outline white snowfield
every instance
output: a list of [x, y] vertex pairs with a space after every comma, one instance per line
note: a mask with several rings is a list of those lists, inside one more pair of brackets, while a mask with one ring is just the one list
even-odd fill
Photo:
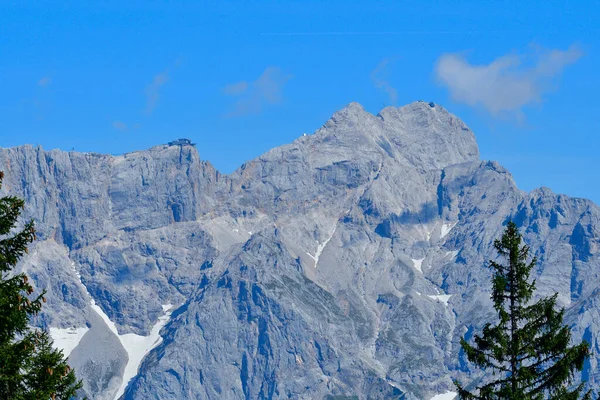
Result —
[[451, 400], [455, 399], [458, 394], [459, 393], [449, 391], [447, 393], [441, 394], [436, 395], [429, 400]]
[[314, 261], [314, 268], [317, 268], [318, 263], [321, 255], [323, 251], [329, 242], [333, 237], [337, 228], [337, 224], [330, 233], [327, 239], [322, 243], [318, 244], [314, 257], [311, 253], [306, 252]]
[[443, 239], [451, 230], [456, 224], [457, 223], [452, 223], [448, 224], [444, 223], [441, 227], [440, 235], [440, 239]]
[[[170, 318], [171, 312], [167, 312], [166, 314], [160, 317], [148, 336], [142, 336], [134, 334], [125, 334], [118, 337], [129, 356], [129, 360], [125, 368], [121, 387], [117, 393], [115, 400], [119, 398], [124, 392], [130, 380], [137, 375], [138, 369], [144, 357], [154, 348], [160, 344], [163, 340], [159, 333], [163, 326], [167, 323]], [[172, 307], [168, 304], [167, 309]]]
[[422, 273], [422, 264], [425, 258], [421, 258], [423, 259], [412, 259], [414, 268], [418, 270], [418, 271]]
[[115, 396], [115, 400], [119, 399], [124, 393], [130, 380], [137, 375], [138, 369], [144, 357], [154, 348], [162, 342], [162, 338], [159, 333], [162, 327], [165, 326], [170, 318], [171, 312], [166, 310], [173, 308], [171, 304], [162, 306], [165, 313], [152, 328], [150, 335], [144, 336], [131, 333], [127, 334], [119, 335], [116, 326], [96, 303], [92, 298], [91, 303], [92, 309], [101, 317], [112, 332], [117, 336], [128, 355], [128, 360], [123, 374], [121, 386]]
[[[119, 335], [116, 325], [96, 303], [81, 280], [81, 276], [77, 271], [74, 263], [72, 263], [72, 268], [79, 280], [79, 282], [86, 291], [90, 299], [90, 306], [105, 323], [108, 328], [116, 335], [128, 355], [128, 360], [123, 375], [121, 385], [114, 398], [116, 400], [123, 395], [130, 380], [136, 376], [140, 365], [143, 359], [148, 353], [162, 342], [162, 338], [159, 333], [169, 320], [173, 306], [172, 304], [162, 305], [164, 315], [160, 316], [148, 336], [143, 336], [131, 333], [127, 334]], [[83, 333], [76, 343], [79, 343], [85, 332]], [[71, 348], [71, 350], [75, 348], [77, 344]], [[62, 343], [59, 338], [59, 343]]]
[[62, 350], [65, 357], [68, 357], [72, 351], [79, 343], [83, 337], [89, 329], [88, 327], [83, 327], [60, 328], [50, 327], [49, 330], [50, 335], [53, 340], [53, 344], [54, 348]]
[[438, 300], [442, 302], [447, 306], [448, 306], [449, 299], [450, 299], [452, 295], [428, 295], [431, 299]]

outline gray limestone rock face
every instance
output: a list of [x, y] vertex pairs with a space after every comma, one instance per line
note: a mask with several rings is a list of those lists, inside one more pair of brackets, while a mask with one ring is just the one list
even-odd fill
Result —
[[79, 399], [85, 397], [103, 400], [113, 399], [117, 390], [121, 384], [123, 372], [128, 359], [127, 353], [119, 341], [98, 315], [90, 313], [87, 324], [90, 328], [82, 338], [78, 345], [69, 356], [68, 360], [70, 365], [77, 371], [77, 375], [84, 383], [83, 389], [78, 394]]
[[515, 221], [540, 262], [535, 272], [540, 297], [557, 292], [575, 341], [588, 340], [596, 350], [581, 374], [598, 393], [600, 260], [600, 209], [590, 201], [555, 194], [545, 187], [528, 193], [518, 190], [509, 172], [496, 162], [480, 160], [474, 135], [465, 124], [438, 104], [418, 102], [399, 108], [389, 107], [374, 116], [354, 102], [336, 113], [320, 129], [244, 164], [232, 174], [221, 175], [190, 146], [163, 146], [119, 156], [50, 151], [28, 146], [0, 150], [0, 168], [7, 174], [3, 191], [26, 198], [26, 218], [35, 218], [41, 238], [20, 266], [40, 287], [48, 289], [49, 303], [35, 323], [48, 328], [85, 327], [89, 328], [69, 358], [85, 381], [85, 395], [93, 399], [114, 398], [122, 387], [124, 399], [425, 399], [452, 389], [452, 379], [478, 380], [482, 373], [471, 368], [460, 351], [460, 337], [470, 338], [494, 318], [487, 261], [497, 256], [492, 245], [510, 219]]
[[293, 258], [280, 240], [277, 231], [264, 231], [255, 235], [238, 250], [216, 267], [220, 272], [204, 282], [166, 328], [165, 340], [155, 354], [164, 354], [146, 359], [142, 368], [145, 372], [137, 377], [126, 394], [125, 398], [275, 398], [324, 398], [328, 395], [338, 396], [349, 395], [367, 390], [382, 395], [374, 398], [399, 398], [402, 392], [386, 383], [370, 366], [360, 360], [359, 347], [352, 345], [360, 340], [363, 321], [358, 316], [340, 308], [332, 296], [303, 275], [299, 261]]

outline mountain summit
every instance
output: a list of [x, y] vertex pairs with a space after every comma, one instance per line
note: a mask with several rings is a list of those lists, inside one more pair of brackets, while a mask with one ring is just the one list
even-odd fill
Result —
[[438, 169], [446, 166], [480, 159], [478, 147], [473, 133], [462, 121], [439, 105], [418, 101], [402, 107], [386, 107], [376, 116], [369, 113], [358, 103], [351, 103], [336, 113], [315, 134], [323, 138], [332, 137], [344, 142], [348, 140], [350, 144], [383, 149], [391, 158], [404, 157], [415, 165], [428, 169]]
[[[293, 398], [426, 399], [452, 389], [452, 378], [474, 379], [459, 350], [459, 339], [479, 329], [493, 316], [487, 262], [495, 254], [492, 244], [510, 218], [518, 224], [531, 248], [539, 250], [538, 286], [541, 296], [558, 292], [577, 341], [584, 339], [599, 347], [600, 317], [597, 305], [600, 298], [600, 209], [590, 201], [572, 198], [543, 189], [527, 193], [518, 189], [508, 171], [495, 162], [481, 161], [474, 135], [464, 123], [436, 103], [417, 102], [401, 107], [387, 107], [375, 116], [354, 102], [334, 114], [320, 129], [248, 162], [230, 175], [219, 174], [192, 146], [163, 146], [119, 156], [43, 150], [29, 146], [0, 150], [0, 168], [6, 174], [4, 191], [26, 198], [26, 217], [35, 218], [40, 237], [21, 266], [40, 287], [48, 288], [48, 306], [35, 324], [47, 327], [85, 382], [85, 395], [94, 399], [216, 399]], [[584, 378], [599, 392], [598, 353], [584, 367]]]

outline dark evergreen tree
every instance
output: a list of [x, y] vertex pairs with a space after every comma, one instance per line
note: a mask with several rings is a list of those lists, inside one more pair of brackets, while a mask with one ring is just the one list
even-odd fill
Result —
[[474, 346], [462, 339], [461, 345], [468, 361], [485, 370], [490, 378], [472, 392], [465, 389], [459, 382], [455, 382], [460, 399], [497, 399], [520, 400], [557, 399], [574, 400], [581, 398], [591, 399], [590, 392], [584, 393], [584, 383], [572, 387], [575, 372], [582, 370], [585, 359], [590, 355], [589, 344], [585, 341], [578, 345], [569, 347], [571, 340], [571, 333], [568, 326], [563, 325], [564, 309], [556, 310], [556, 295], [531, 302], [535, 289], [535, 280], [530, 281], [530, 274], [536, 263], [535, 257], [528, 263], [529, 247], [521, 244], [522, 238], [515, 223], [509, 222], [501, 240], [496, 240], [494, 246], [500, 256], [508, 261], [508, 266], [493, 261], [489, 262], [493, 275], [492, 282], [494, 307], [498, 314], [499, 320], [498, 325], [486, 324], [481, 335], [474, 335]]
[[[22, 229], [17, 230], [18, 219], [24, 207], [24, 201], [15, 197], [0, 197], [0, 400], [67, 400], [73, 397], [82, 385], [76, 379], [74, 372], [67, 363], [61, 350], [52, 349], [52, 341], [47, 331], [31, 328], [29, 324], [31, 317], [39, 313], [45, 300], [43, 293], [33, 297], [34, 289], [25, 274], [16, 274], [12, 272], [18, 261], [27, 251], [27, 246], [36, 238], [33, 222], [26, 223]], [[0, 189], [4, 175], [0, 171]]]

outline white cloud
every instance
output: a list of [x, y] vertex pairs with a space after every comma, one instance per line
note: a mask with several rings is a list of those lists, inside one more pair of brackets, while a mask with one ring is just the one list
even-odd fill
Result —
[[238, 95], [243, 93], [247, 91], [248, 89], [248, 82], [244, 81], [243, 81], [236, 83], [227, 85], [223, 90], [224, 93], [230, 95]]
[[397, 90], [391, 85], [387, 79], [386, 74], [386, 69], [390, 62], [390, 58], [384, 58], [376, 67], [370, 74], [371, 81], [372, 81], [376, 88], [381, 89], [387, 93], [391, 104], [396, 104], [397, 100]]
[[158, 102], [160, 95], [160, 89], [169, 79], [168, 69], [153, 77], [152, 83], [147, 86], [145, 91], [146, 99], [146, 106], [145, 113], [149, 115], [153, 112]]
[[115, 129], [122, 131], [126, 131], [128, 128], [127, 124], [121, 121], [114, 121], [112, 124]]
[[283, 73], [280, 68], [271, 66], [266, 68], [262, 74], [256, 79], [249, 82], [243, 81], [228, 85], [223, 88], [223, 93], [230, 96], [234, 96], [239, 98], [233, 108], [227, 115], [229, 117], [235, 117], [252, 114], [260, 113], [265, 106], [277, 104], [282, 101], [282, 92], [285, 85], [292, 77], [292, 75]]
[[42, 77], [38, 82], [37, 84], [42, 87], [44, 87], [48, 86], [51, 82], [51, 78], [46, 76], [47, 77]]
[[[575, 62], [582, 56], [581, 50], [573, 45], [566, 50], [539, 51], [527, 57], [516, 55], [508, 55], [500, 57], [488, 64], [477, 65], [469, 63], [461, 54], [444, 54], [438, 60], [435, 71], [437, 77], [441, 84], [448, 88], [452, 97], [456, 101], [470, 105], [484, 108], [494, 116], [498, 116], [506, 113], [519, 115], [523, 107], [529, 104], [541, 101], [543, 95], [552, 89], [553, 78], [558, 77], [566, 66]], [[533, 63], [523, 63], [529, 59], [533, 59]]]

